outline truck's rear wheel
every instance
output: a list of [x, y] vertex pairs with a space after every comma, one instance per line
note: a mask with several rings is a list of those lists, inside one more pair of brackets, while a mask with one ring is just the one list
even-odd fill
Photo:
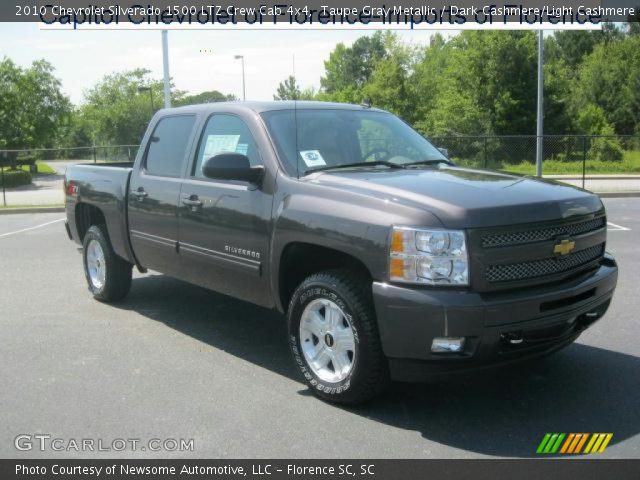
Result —
[[124, 298], [130, 290], [132, 275], [132, 265], [115, 254], [103, 226], [93, 225], [86, 233], [83, 243], [83, 259], [85, 274], [89, 289], [97, 300], [108, 302]]
[[389, 383], [387, 360], [382, 353], [373, 306], [368, 291], [361, 281], [347, 271], [330, 271], [311, 275], [296, 290], [289, 305], [288, 320], [289, 339], [295, 363], [309, 386], [318, 397], [337, 403], [352, 404], [364, 402], [380, 394]]

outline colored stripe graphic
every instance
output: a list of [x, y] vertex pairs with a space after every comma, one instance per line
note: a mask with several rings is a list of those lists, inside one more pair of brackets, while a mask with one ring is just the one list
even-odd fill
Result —
[[[546, 433], [543, 438], [537, 449], [537, 454], [553, 454], [557, 453], [564, 454], [576, 454], [603, 453], [613, 437], [613, 433], [596, 433], [592, 434], [586, 433]], [[582, 450], [586, 442], [586, 448]]]
[[589, 436], [589, 434], [588, 433], [584, 433], [580, 435], [582, 435], [582, 438], [576, 447], [575, 452], [576, 454], [581, 452], [582, 448], [586, 441]]
[[544, 437], [537, 450], [537, 453], [549, 454], [553, 454], [557, 452], [562, 442], [566, 435], [565, 433], [546, 433]]
[[537, 449], [536, 453], [540, 454], [541, 452], [542, 454], [546, 445], [546, 444], [551, 436], [551, 434], [550, 433], [546, 433]]
[[572, 442], [574, 439], [576, 434], [572, 433], [571, 433], [563, 445], [559, 453], [561, 453], [563, 454], [567, 452], [569, 446]]
[[587, 446], [584, 453], [603, 453], [610, 441], [613, 435], [612, 433], [595, 433]]

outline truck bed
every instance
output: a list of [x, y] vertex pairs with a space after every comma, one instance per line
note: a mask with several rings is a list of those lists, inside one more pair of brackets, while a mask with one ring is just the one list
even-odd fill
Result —
[[[91, 212], [91, 207], [96, 207], [104, 217], [104, 221], [115, 252], [120, 256], [131, 262], [135, 263], [129, 240], [127, 213], [127, 200], [129, 184], [133, 164], [127, 162], [103, 164], [83, 164], [71, 165], [66, 169], [64, 182], [65, 196], [65, 204], [70, 234], [75, 242], [81, 244], [85, 228], [84, 221]], [[69, 185], [74, 185], [75, 194], [70, 194]]]

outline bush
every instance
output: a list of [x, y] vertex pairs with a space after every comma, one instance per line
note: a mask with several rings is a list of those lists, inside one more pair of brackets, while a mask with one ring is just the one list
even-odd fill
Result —
[[[5, 187], [8, 188], [31, 184], [32, 180], [31, 174], [27, 171], [21, 170], [4, 170], [4, 177]], [[2, 177], [0, 177], [0, 184], [2, 180]]]
[[604, 161], [622, 161], [624, 154], [624, 152], [618, 138], [614, 137], [599, 137], [592, 140], [591, 148], [589, 154], [590, 159]]

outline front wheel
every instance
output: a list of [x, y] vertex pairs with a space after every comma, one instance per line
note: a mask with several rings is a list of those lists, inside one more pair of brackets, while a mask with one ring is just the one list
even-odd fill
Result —
[[296, 290], [289, 305], [288, 320], [289, 339], [295, 363], [308, 385], [317, 396], [336, 403], [353, 404], [364, 402], [380, 394], [389, 383], [389, 377], [387, 361], [382, 352], [371, 298], [364, 282], [348, 272], [337, 270], [310, 275]]
[[93, 225], [86, 233], [83, 243], [83, 259], [85, 274], [89, 289], [97, 300], [106, 302], [119, 300], [125, 297], [130, 290], [132, 278], [132, 265], [121, 258], [114, 252], [104, 226]]

